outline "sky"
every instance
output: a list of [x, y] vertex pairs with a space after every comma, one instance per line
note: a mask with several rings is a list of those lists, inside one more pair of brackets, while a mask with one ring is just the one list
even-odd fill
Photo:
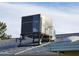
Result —
[[11, 34], [13, 38], [14, 37], [20, 37], [21, 29], [21, 18], [22, 16], [26, 16], [35, 14], [48, 15], [50, 18], [51, 16], [51, 18], [53, 22], [53, 24], [55, 31], [56, 34], [60, 34], [71, 33], [78, 33], [79, 31], [79, 3], [77, 2], [14, 2], [16, 3], [11, 2], [1, 3], [0, 1], [0, 21], [5, 22], [7, 25], [7, 30], [6, 32], [7, 34]]

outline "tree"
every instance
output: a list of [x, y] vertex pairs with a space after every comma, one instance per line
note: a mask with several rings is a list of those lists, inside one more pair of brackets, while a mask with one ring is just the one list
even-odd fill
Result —
[[11, 38], [11, 35], [8, 35], [4, 32], [7, 30], [7, 26], [6, 23], [4, 23], [0, 21], [0, 39], [7, 39]]

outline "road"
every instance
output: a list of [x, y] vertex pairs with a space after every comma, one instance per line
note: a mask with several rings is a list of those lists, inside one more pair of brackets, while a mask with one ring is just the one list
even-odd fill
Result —
[[5, 55], [14, 56], [56, 56], [58, 54], [54, 52], [50, 52], [50, 47], [52, 43], [53, 42], [45, 42], [40, 45], [35, 46], [37, 45], [34, 46], [32, 45], [27, 46], [29, 45], [26, 45], [19, 47], [10, 48], [5, 50], [5, 49], [0, 51], [0, 55], [2, 55], [7, 56]]

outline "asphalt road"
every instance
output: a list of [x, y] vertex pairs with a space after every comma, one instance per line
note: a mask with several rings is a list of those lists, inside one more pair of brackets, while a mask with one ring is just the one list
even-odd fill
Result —
[[8, 56], [6, 55], [13, 56], [49, 56], [58, 55], [54, 52], [50, 52], [50, 46], [51, 42], [47, 42], [49, 43], [43, 43], [42, 45], [36, 46], [29, 46], [17, 47], [4, 50], [0, 51], [0, 55], [1, 55]]
[[[52, 43], [53, 42], [44, 42], [40, 45], [36, 45], [39, 43], [32, 43], [32, 40], [28, 41], [29, 40], [23, 40], [25, 41], [21, 43], [23, 43], [22, 46], [18, 47], [16, 46], [17, 44], [15, 43], [19, 43], [14, 40], [14, 41], [9, 40], [11, 41], [8, 41], [7, 44], [8, 45], [4, 44], [3, 43], [4, 48], [2, 49], [0, 48], [0, 55], [3, 56], [56, 56], [58, 54], [55, 52], [50, 52], [50, 47]], [[6, 48], [5, 50], [6, 45], [7, 47], [8, 47], [9, 44], [9, 47], [9, 48]], [[12, 41], [13, 43], [11, 43]], [[0, 46], [1, 47], [3, 45]], [[5, 41], [5, 43], [6, 43], [6, 42]], [[27, 43], [26, 44], [26, 42], [27, 42]], [[29, 42], [31, 43], [28, 43]], [[24, 45], [24, 43], [25, 43], [25, 44]], [[10, 46], [10, 45], [11, 45], [12, 46]], [[9, 42], [10, 42], [10, 43], [9, 43]]]

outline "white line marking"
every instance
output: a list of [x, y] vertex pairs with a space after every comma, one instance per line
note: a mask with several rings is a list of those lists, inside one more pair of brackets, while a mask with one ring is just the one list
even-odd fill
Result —
[[48, 42], [48, 43], [38, 46], [27, 49], [24, 50], [16, 53], [13, 55], [17, 55], [27, 51], [31, 50], [35, 48], [44, 46], [52, 42]]

